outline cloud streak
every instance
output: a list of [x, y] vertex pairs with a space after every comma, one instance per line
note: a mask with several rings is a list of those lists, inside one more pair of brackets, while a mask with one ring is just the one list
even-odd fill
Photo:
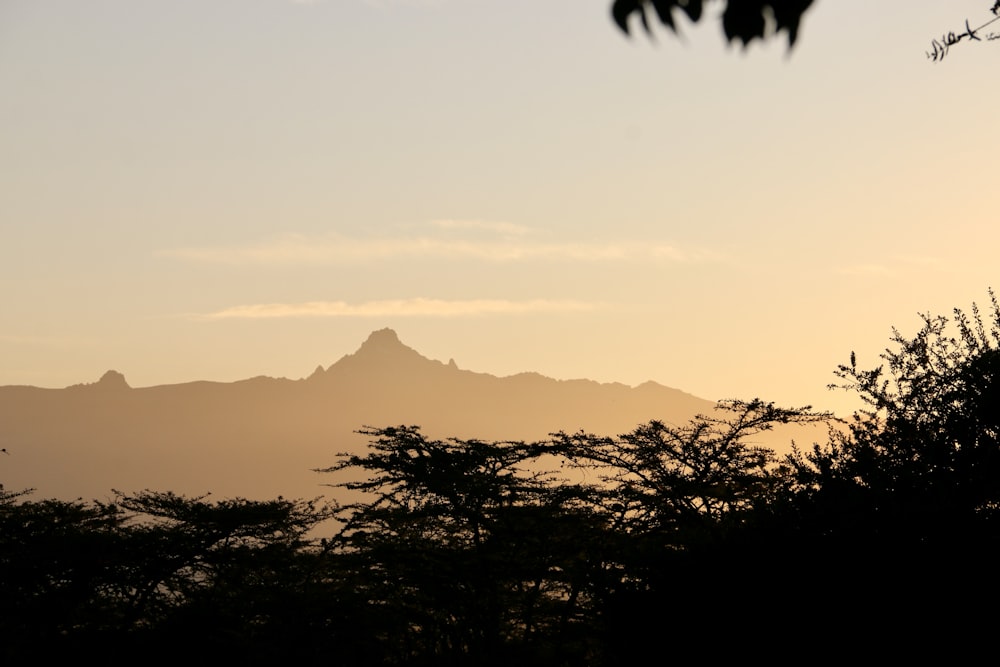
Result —
[[475, 220], [438, 219], [428, 223], [433, 227], [449, 230], [479, 230], [497, 233], [508, 236], [522, 236], [533, 231], [528, 227], [512, 223]]
[[95, 341], [78, 337], [21, 335], [5, 334], [0, 335], [0, 343], [14, 345], [53, 347], [74, 347], [84, 345], [91, 345]]
[[837, 273], [844, 275], [869, 277], [898, 278], [914, 272], [939, 271], [945, 267], [946, 263], [939, 258], [924, 256], [897, 256], [884, 263], [870, 263], [841, 266], [836, 269]]
[[[295, 235], [257, 244], [223, 247], [191, 247], [162, 251], [161, 255], [185, 261], [234, 265], [333, 264], [407, 259], [462, 260], [486, 261], [496, 263], [538, 261], [604, 262], [641, 261], [697, 262], [721, 260], [722, 256], [715, 252], [683, 250], [670, 244], [639, 242], [543, 242], [506, 238], [498, 240], [453, 239], [424, 236], [405, 238], [368, 238], [330, 237], [318, 239]], [[435, 224], [451, 229], [469, 228], [475, 223], [458, 223], [443, 221]], [[510, 236], [524, 234], [523, 229], [513, 225], [502, 230]]]
[[319, 301], [296, 303], [276, 303], [233, 306], [217, 312], [199, 316], [203, 319], [250, 319], [360, 317], [458, 317], [492, 315], [512, 315], [542, 313], [564, 313], [593, 311], [599, 308], [597, 304], [568, 300], [547, 300], [541, 299], [521, 301], [478, 299], [470, 300], [448, 300], [421, 298], [394, 300], [378, 300], [353, 304], [342, 301]]
[[840, 267], [836, 271], [843, 275], [869, 277], [891, 277], [895, 276], [897, 272], [888, 266], [873, 263], [871, 264], [860, 264]]

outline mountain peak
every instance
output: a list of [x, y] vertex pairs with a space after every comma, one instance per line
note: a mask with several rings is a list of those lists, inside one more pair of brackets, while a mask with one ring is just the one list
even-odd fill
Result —
[[398, 360], [406, 358], [424, 358], [417, 351], [401, 342], [396, 332], [388, 327], [372, 332], [356, 352], [352, 356], [356, 358], [371, 359], [391, 359]]
[[367, 349], [382, 349], [403, 346], [396, 332], [390, 328], [384, 328], [379, 330], [373, 331], [362, 345], [359, 351]]
[[437, 364], [441, 362], [432, 362], [421, 355], [417, 351], [401, 342], [396, 332], [389, 328], [373, 331], [355, 353], [346, 355], [327, 370], [335, 368], [363, 368], [369, 371], [378, 368], [388, 369], [393, 368], [398, 370], [410, 367], [414, 364], [431, 363]]
[[123, 374], [114, 370], [107, 370], [95, 385], [104, 389], [118, 390], [131, 388], [127, 382]]

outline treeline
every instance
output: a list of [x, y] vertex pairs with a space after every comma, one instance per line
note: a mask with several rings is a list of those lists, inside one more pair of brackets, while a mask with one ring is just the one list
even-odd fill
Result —
[[[1000, 537], [1000, 309], [995, 298], [986, 324], [977, 307], [949, 318], [928, 316], [913, 339], [896, 334], [879, 367], [865, 371], [852, 361], [837, 370], [843, 388], [856, 393], [869, 407], [844, 423], [806, 409], [783, 409], [763, 401], [727, 401], [718, 413], [679, 427], [654, 421], [618, 437], [563, 432], [541, 443], [427, 439], [416, 427], [368, 429], [371, 445], [365, 454], [343, 455], [325, 473], [357, 502], [334, 507], [314, 501], [186, 498], [166, 493], [118, 494], [113, 502], [34, 500], [25, 492], [0, 494], [0, 655], [6, 660], [100, 657], [112, 663], [147, 661], [396, 665], [618, 665], [650, 660], [751, 657], [814, 662], [837, 652], [880, 651], [887, 660], [948, 645], [949, 653], [989, 644], [996, 626]], [[758, 435], [782, 423], [829, 422], [824, 440], [781, 457], [756, 443]]]

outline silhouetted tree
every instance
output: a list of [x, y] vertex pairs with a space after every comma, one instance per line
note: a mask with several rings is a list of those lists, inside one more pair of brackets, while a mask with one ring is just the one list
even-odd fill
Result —
[[396, 664], [443, 663], [619, 664], [659, 649], [671, 637], [706, 637], [731, 625], [721, 618], [708, 627], [699, 620], [708, 608], [735, 603], [742, 592], [757, 589], [726, 562], [747, 517], [767, 503], [787, 481], [772, 451], [754, 442], [756, 436], [778, 424], [829, 419], [806, 409], [783, 409], [762, 401], [731, 401], [722, 406], [723, 416], [700, 417], [680, 428], [653, 421], [619, 437], [557, 434], [551, 441], [536, 443], [427, 439], [415, 426], [365, 430], [373, 439], [365, 454], [343, 454], [339, 463], [323, 472], [353, 475], [351, 480], [336, 485], [366, 496], [342, 509], [343, 530], [329, 546], [339, 556], [340, 570], [368, 601], [365, 626], [380, 639], [386, 661]]
[[342, 455], [342, 461], [323, 472], [363, 471], [367, 479], [337, 484], [347, 489], [371, 494], [363, 500], [345, 507], [342, 515], [345, 525], [335, 541], [352, 579], [369, 600], [372, 623], [392, 663], [447, 663], [496, 664], [547, 662], [552, 655], [584, 661], [591, 650], [586, 622], [592, 601], [593, 571], [601, 568], [604, 523], [579, 501], [578, 487], [557, 485], [554, 473], [538, 468], [541, 458], [559, 454], [551, 444], [426, 439], [415, 426], [365, 430], [373, 439], [367, 455]]
[[320, 599], [338, 584], [306, 533], [330, 515], [326, 508], [304, 501], [253, 501], [237, 499], [214, 502], [166, 493], [145, 492], [132, 495], [118, 494], [112, 503], [48, 500], [37, 502], [6, 498], [0, 505], [0, 593], [4, 601], [0, 623], [0, 654], [11, 660], [32, 657], [101, 657], [106, 660], [125, 660], [156, 647], [158, 659], [190, 659], [191, 646], [197, 645], [200, 662], [225, 657], [255, 664], [269, 664], [292, 655], [299, 656], [340, 636], [331, 620], [339, 618], [335, 595]]
[[71, 636], [76, 640], [83, 635], [119, 625], [120, 611], [103, 593], [118, 577], [113, 554], [117, 534], [126, 520], [125, 514], [114, 505], [53, 500], [25, 501], [24, 494], [5, 493], [0, 496], [0, 643], [0, 655], [17, 656], [20, 648], [40, 649]]
[[235, 647], [258, 655], [287, 634], [298, 635], [295, 623], [302, 622], [298, 607], [303, 589], [313, 578], [307, 567], [308, 532], [330, 515], [327, 509], [307, 501], [228, 499], [210, 502], [205, 497], [187, 498], [168, 493], [146, 492], [118, 497], [118, 505], [136, 517], [124, 537], [123, 551], [132, 576], [122, 579], [126, 586], [118, 590], [130, 611], [131, 625], [149, 625], [169, 635], [197, 637], [205, 648], [231, 654]]
[[910, 539], [925, 544], [933, 535], [950, 540], [945, 534], [964, 531], [968, 524], [995, 523], [1000, 503], [1000, 326], [1000, 308], [993, 293], [991, 320], [987, 327], [977, 306], [973, 305], [971, 316], [956, 308], [953, 317], [923, 315], [923, 328], [911, 339], [893, 330], [894, 349], [887, 349], [882, 356], [884, 364], [869, 370], [860, 369], [852, 352], [850, 363], [837, 368], [844, 387], [858, 394], [869, 407], [855, 414], [848, 432], [839, 434], [827, 447], [797, 458], [797, 466], [813, 489], [829, 488], [831, 483], [852, 485], [861, 493], [878, 497], [881, 535], [892, 529], [892, 539], [908, 534]]
[[[774, 566], [758, 554], [744, 535], [755, 527], [757, 517], [788, 484], [789, 467], [779, 465], [775, 452], [756, 441], [760, 434], [782, 424], [830, 421], [829, 414], [812, 412], [809, 408], [785, 409], [760, 400], [722, 402], [719, 415], [700, 416], [679, 427], [654, 420], [618, 437], [561, 434], [559, 438], [576, 464], [598, 473], [602, 483], [595, 488], [595, 513], [604, 516], [616, 535], [616, 558], [621, 577], [602, 606], [600, 631], [606, 652], [622, 664], [630, 664], [662, 649], [665, 643], [687, 642], [709, 646], [716, 658], [741, 655], [746, 649], [739, 639], [760, 632], [760, 622], [775, 605], [767, 581]], [[737, 611], [751, 600], [760, 615], [748, 618]]]
[[[832, 423], [827, 440], [781, 458], [758, 442], [760, 434], [782, 424], [828, 421], [831, 415], [759, 401], [726, 401], [717, 413], [677, 426], [654, 420], [616, 437], [561, 433], [537, 443], [426, 438], [417, 427], [369, 428], [367, 452], [343, 455], [326, 473], [351, 476], [334, 484], [358, 498], [340, 509], [306, 501], [187, 498], [168, 493], [117, 494], [111, 502], [30, 501], [25, 493], [0, 493], [0, 658], [9, 663], [65, 657], [130, 663], [154, 650], [159, 660], [189, 661], [196, 645], [198, 662], [230, 661], [251, 664], [338, 662], [343, 665], [620, 665], [678, 648], [717, 659], [774, 651], [767, 638], [779, 636], [781, 650], [871, 652], [874, 645], [900, 659], [900, 636], [981, 647], [1000, 619], [990, 606], [1000, 590], [1000, 307], [991, 291], [991, 314], [955, 310], [952, 318], [923, 316], [923, 328], [911, 339], [896, 331], [879, 367], [865, 371], [852, 359], [837, 370], [843, 386], [868, 404], [847, 423]], [[341, 522], [334, 537], [315, 541], [316, 527], [331, 517]]]
[[767, 501], [783, 478], [774, 451], [759, 444], [756, 437], [780, 424], [828, 421], [833, 415], [812, 412], [809, 407], [789, 409], [756, 399], [748, 402], [735, 400], [722, 402], [717, 408], [722, 416], [699, 415], [685, 425], [675, 426], [654, 420], [618, 437], [600, 437], [582, 433], [573, 435], [561, 434], [557, 437], [576, 464], [597, 469], [603, 483], [601, 488], [629, 532], [659, 533], [670, 543], [679, 535], [678, 545], [688, 544], [695, 534], [708, 536], [737, 513]]
[[790, 457], [797, 484], [787, 502], [775, 503], [768, 538], [799, 563], [798, 574], [821, 569], [825, 576], [812, 582], [813, 595], [854, 606], [861, 625], [881, 622], [887, 615], [930, 636], [952, 639], [958, 633], [968, 633], [985, 621], [994, 622], [998, 615], [968, 605], [968, 595], [990, 600], [1000, 593], [1000, 574], [995, 568], [1000, 548], [1000, 307], [991, 291], [992, 311], [987, 324], [974, 304], [971, 316], [956, 308], [952, 317], [923, 315], [923, 328], [910, 339], [894, 330], [892, 347], [884, 351], [882, 364], [868, 371], [858, 366], [855, 355], [837, 370], [845, 388], [858, 394], [869, 407], [856, 413], [847, 431], [835, 432], [828, 443]]

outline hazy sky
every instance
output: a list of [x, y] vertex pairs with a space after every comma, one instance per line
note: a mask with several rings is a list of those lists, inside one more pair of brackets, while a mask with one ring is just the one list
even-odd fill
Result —
[[790, 56], [782, 40], [748, 49], [726, 48], [717, 20], [683, 28], [684, 37], [626, 38], [611, 24], [606, 0], [4, 0], [0, 4], [0, 295], [0, 383], [58, 387], [95, 380], [113, 367], [135, 387], [202, 379], [229, 381], [261, 374], [299, 378], [357, 348], [372, 330], [388, 326], [424, 355], [500, 376], [530, 370], [556, 377], [639, 383], [649, 379], [711, 399], [758, 396], [784, 403], [839, 408], [845, 398], [825, 388], [853, 348], [863, 366], [875, 363], [894, 326], [909, 334], [919, 328], [917, 313], [985, 302], [998, 268], [997, 179], [1000, 40], [963, 40], [938, 64], [924, 57], [934, 37], [991, 20], [990, 0], [815, 0]]

